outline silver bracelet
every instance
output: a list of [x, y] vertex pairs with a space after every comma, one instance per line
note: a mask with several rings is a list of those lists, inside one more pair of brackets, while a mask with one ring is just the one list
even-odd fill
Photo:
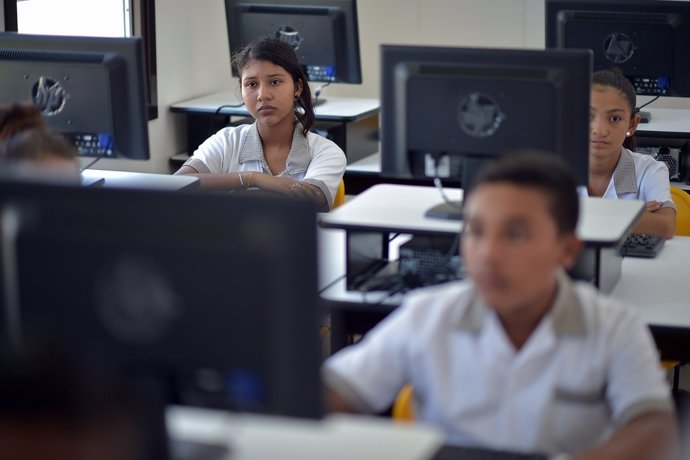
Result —
[[241, 171], [240, 173], [238, 173], [239, 180], [241, 185], [242, 190], [243, 189], [245, 188], [243, 179]]

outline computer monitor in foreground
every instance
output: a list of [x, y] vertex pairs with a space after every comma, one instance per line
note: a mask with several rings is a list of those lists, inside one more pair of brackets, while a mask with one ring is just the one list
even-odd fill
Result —
[[[540, 150], [558, 155], [571, 165], [579, 184], [586, 185], [588, 180], [589, 112], [591, 69], [591, 52], [587, 50], [520, 50], [382, 45], [382, 175], [399, 179], [445, 178], [461, 184], [466, 194], [470, 191], [472, 177], [485, 162], [498, 156], [525, 149]], [[450, 205], [429, 214], [435, 217], [460, 218], [457, 205]]]
[[65, 353], [107, 363], [124, 374], [155, 383], [168, 402], [250, 412], [314, 418], [321, 416], [320, 356], [316, 278], [316, 213], [311, 203], [255, 194], [226, 196], [197, 192], [177, 193], [2, 182], [0, 186], [0, 217], [4, 230], [14, 227], [16, 231], [3, 231], [4, 282], [8, 345], [17, 349], [49, 343]]
[[230, 52], [234, 53], [253, 40], [265, 36], [273, 36], [291, 44], [304, 68], [309, 80], [316, 82], [357, 84], [362, 83], [360, 59], [356, 0], [284, 0], [279, 2], [274, 0], [226, 0], [226, 10]]
[[145, 99], [145, 84], [142, 55], [142, 43], [139, 37], [118, 38], [104, 37], [76, 37], [20, 34], [12, 32], [2, 32], [0, 37], [0, 104], [29, 102], [40, 108], [49, 127], [67, 137], [75, 145], [82, 156], [113, 158], [149, 159], [148, 122]]
[[546, 0], [546, 47], [591, 49], [594, 54], [593, 65], [594, 71], [617, 66], [631, 81], [640, 95], [690, 97], [690, 2], [648, 0], [634, 0], [625, 2], [610, 0]]

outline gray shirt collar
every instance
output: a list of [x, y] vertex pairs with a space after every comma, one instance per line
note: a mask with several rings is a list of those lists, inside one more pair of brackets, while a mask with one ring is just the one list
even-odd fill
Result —
[[[309, 144], [307, 138], [302, 134], [303, 128], [297, 121], [293, 133], [291, 149], [287, 158], [285, 171], [279, 173], [282, 175], [289, 175], [305, 173], [311, 161], [311, 157], [309, 151]], [[240, 164], [250, 161], [261, 161], [264, 171], [268, 170], [256, 122], [250, 126], [246, 137], [240, 149], [239, 160]]]
[[637, 181], [634, 160], [630, 152], [625, 148], [621, 147], [621, 153], [613, 175], [614, 186], [617, 194], [632, 193], [637, 193], [638, 191]]
[[[557, 296], [548, 314], [552, 323], [554, 331], [557, 335], [585, 335], [587, 331], [584, 311], [579, 299], [575, 293], [573, 284], [566, 273], [562, 269], [557, 276]], [[466, 308], [459, 310], [462, 312], [458, 319], [458, 329], [477, 332], [481, 330], [485, 317], [491, 309], [474, 289]]]

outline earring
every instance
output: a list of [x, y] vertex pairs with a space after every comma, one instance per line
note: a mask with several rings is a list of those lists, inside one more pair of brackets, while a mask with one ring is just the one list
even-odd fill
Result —
[[626, 136], [629, 137], [631, 136], [631, 132], [629, 130], [627, 133], [626, 131]]

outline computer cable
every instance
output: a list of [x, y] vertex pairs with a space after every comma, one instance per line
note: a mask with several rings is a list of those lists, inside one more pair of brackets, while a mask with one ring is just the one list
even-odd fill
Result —
[[96, 162], [103, 158], [103, 155], [99, 155], [85, 166], [81, 167], [80, 168], [80, 172], [82, 172], [88, 169], [93, 166]]
[[661, 95], [657, 95], [649, 101], [644, 104], [640, 106], [635, 108], [635, 114], [639, 113], [643, 108], [649, 105], [654, 102], [661, 97]]
[[221, 105], [215, 110], [210, 122], [209, 127], [209, 132], [216, 132], [215, 126], [215, 122], [223, 108], [238, 108], [244, 106], [243, 102], [238, 104], [225, 104]]

